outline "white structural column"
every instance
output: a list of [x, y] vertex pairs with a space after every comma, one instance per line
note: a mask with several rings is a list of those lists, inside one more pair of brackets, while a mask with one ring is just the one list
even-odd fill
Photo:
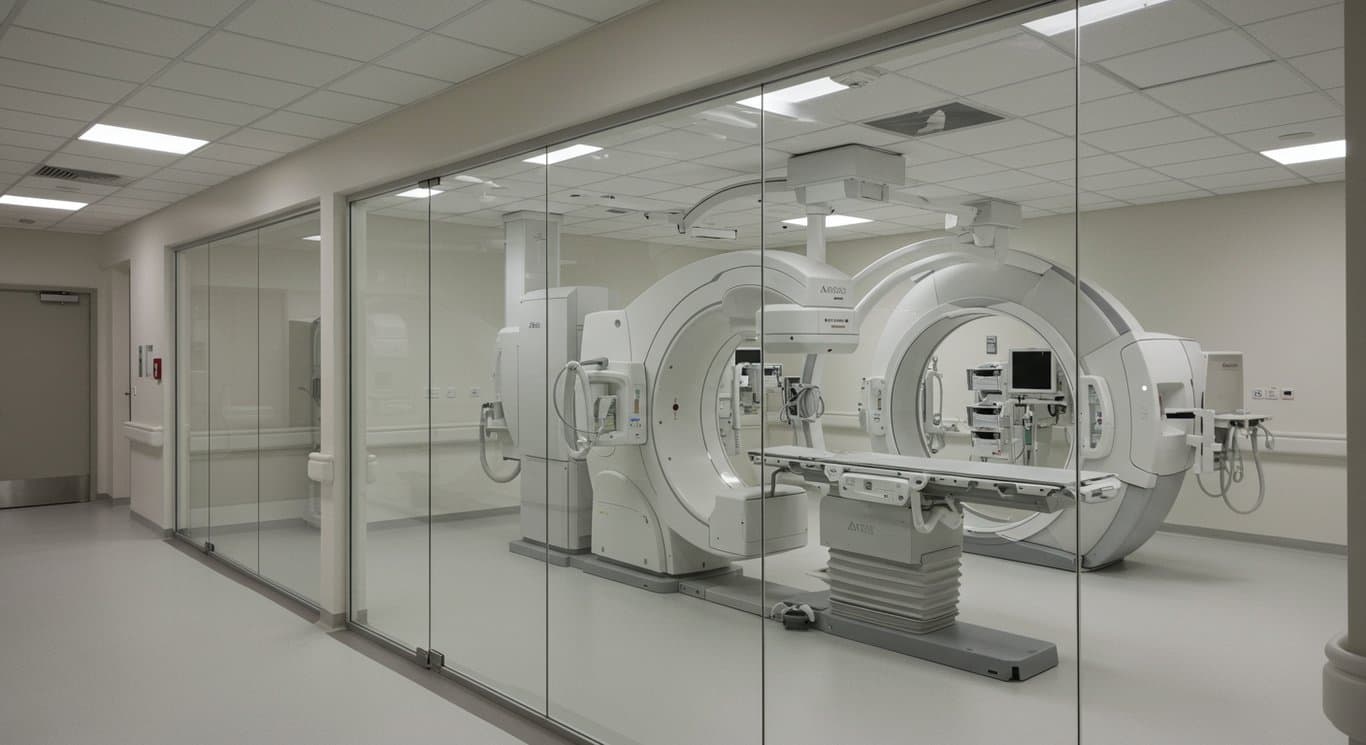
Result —
[[343, 626], [346, 620], [348, 580], [349, 484], [347, 442], [348, 415], [347, 314], [348, 285], [347, 266], [347, 202], [341, 195], [325, 195], [321, 201], [321, 241], [320, 282], [322, 383], [320, 452], [310, 455], [309, 476], [321, 484], [321, 541], [319, 603], [321, 610], [319, 624], [331, 630]]
[[[1366, 391], [1359, 386], [1347, 387], [1348, 465], [1348, 605], [1347, 634], [1328, 641], [1323, 697], [1325, 715], [1356, 745], [1366, 745], [1366, 436], [1360, 422], [1366, 421]], [[1366, 212], [1359, 207], [1366, 202], [1366, 4], [1359, 2], [1344, 3], [1346, 40], [1347, 126], [1348, 152], [1346, 190], [1346, 295], [1347, 369], [1358, 370], [1366, 361], [1366, 273]]]

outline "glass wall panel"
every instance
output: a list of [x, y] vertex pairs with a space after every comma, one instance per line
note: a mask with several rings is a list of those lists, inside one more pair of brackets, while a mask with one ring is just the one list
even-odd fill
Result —
[[549, 470], [560, 465], [543, 458], [547, 435], [544, 391], [547, 379], [543, 360], [552, 330], [546, 320], [546, 295], [557, 293], [558, 266], [547, 272], [547, 253], [557, 248], [546, 211], [545, 166], [526, 160], [542, 153], [534, 152], [442, 177], [431, 198], [432, 524], [432, 648], [442, 652], [447, 666], [544, 713], [546, 706], [546, 633], [545, 488]]
[[771, 387], [759, 361], [757, 315], [761, 302], [760, 113], [753, 90], [553, 146], [548, 150], [550, 232], [559, 234], [560, 287], [575, 290], [565, 303], [552, 304], [547, 322], [550, 423], [547, 448], [554, 460], [548, 492], [551, 544], [570, 555], [567, 567], [551, 566], [549, 581], [549, 704], [552, 717], [610, 743], [759, 743], [762, 706], [758, 475], [744, 454], [765, 425], [760, 403]]
[[321, 400], [320, 226], [317, 212], [264, 227], [260, 230], [258, 378], [260, 409], [259, 485], [260, 491], [259, 571], [262, 576], [307, 598], [316, 598], [319, 590], [320, 532], [320, 484], [307, 478], [308, 453], [320, 450]]
[[1322, 715], [1320, 648], [1339, 631], [1345, 608], [1346, 478], [1344, 225], [1343, 150], [1315, 155], [1292, 149], [1341, 142], [1343, 135], [1342, 3], [1248, 3], [1175, 1], [1141, 7], [1049, 38], [1050, 43], [1079, 46], [1082, 63], [1077, 129], [1084, 150], [1080, 165], [1080, 275], [1084, 289], [1122, 308], [1127, 334], [1085, 360], [1107, 386], [1115, 448], [1132, 452], [1118, 515], [1101, 505], [1083, 504], [1084, 522], [1104, 521], [1128, 536], [1107, 567], [1093, 561], [1081, 580], [1083, 729], [1087, 742], [1340, 742], [1342, 737]]
[[431, 272], [428, 190], [415, 184], [391, 193], [351, 204], [351, 216], [352, 514], [352, 591], [350, 609], [352, 619], [408, 647], [429, 649], [430, 610], [431, 412], [435, 402], [430, 368]]
[[183, 535], [202, 545], [208, 538], [210, 491], [209, 473], [210, 397], [209, 365], [210, 357], [209, 290], [210, 283], [209, 246], [205, 244], [179, 252], [176, 256], [177, 280], [176, 348], [177, 352], [177, 493], [176, 528]]
[[1066, 118], [1074, 111], [1076, 60], [1070, 49], [1043, 40], [1027, 26], [1050, 14], [1073, 12], [1067, 2], [764, 85], [765, 289], [776, 298], [764, 308], [764, 366], [775, 369], [781, 394], [766, 414], [782, 431], [764, 438], [775, 488], [764, 501], [766, 630], [764, 635], [765, 741], [814, 744], [836, 741], [942, 743], [1061, 743], [1078, 741], [1075, 564], [1077, 474], [1072, 451], [1076, 397], [1075, 239], [1067, 220], [1048, 223], [1055, 209], [1070, 209], [1077, 144]]
[[209, 537], [215, 552], [250, 571], [258, 570], [259, 476], [258, 454], [261, 405], [259, 394], [258, 232], [251, 231], [210, 243], [209, 250], [208, 324], [209, 328], [208, 392], [209, 406]]

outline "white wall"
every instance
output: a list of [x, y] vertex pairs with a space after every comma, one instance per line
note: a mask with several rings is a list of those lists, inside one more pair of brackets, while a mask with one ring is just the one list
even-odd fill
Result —
[[0, 228], [0, 286], [84, 290], [92, 292], [96, 338], [95, 361], [96, 401], [96, 442], [92, 474], [95, 491], [102, 494], [110, 494], [111, 458], [111, 435], [117, 434], [116, 424], [111, 420], [110, 361], [110, 329], [111, 307], [106, 274], [102, 267], [107, 257], [101, 237], [80, 234]]

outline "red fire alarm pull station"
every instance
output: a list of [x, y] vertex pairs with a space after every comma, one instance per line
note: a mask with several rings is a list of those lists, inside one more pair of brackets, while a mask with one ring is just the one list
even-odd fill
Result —
[[154, 380], [158, 382], [162, 380], [162, 358], [154, 358], [152, 362], [152, 376]]

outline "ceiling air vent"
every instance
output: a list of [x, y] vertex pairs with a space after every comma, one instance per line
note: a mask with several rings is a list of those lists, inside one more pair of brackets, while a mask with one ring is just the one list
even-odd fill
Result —
[[1003, 116], [967, 105], [961, 102], [953, 102], [943, 105], [865, 122], [866, 125], [906, 137], [919, 137], [976, 126], [1002, 120]]
[[107, 186], [119, 186], [124, 185], [129, 181], [126, 177], [114, 174], [67, 168], [49, 165], [42, 165], [30, 175], [35, 177]]

